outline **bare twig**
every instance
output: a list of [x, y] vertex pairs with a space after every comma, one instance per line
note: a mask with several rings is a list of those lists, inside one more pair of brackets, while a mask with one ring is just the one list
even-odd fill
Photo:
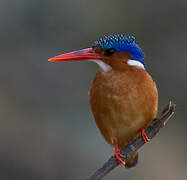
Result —
[[[152, 139], [160, 130], [166, 123], [169, 119], [174, 113], [176, 105], [170, 102], [169, 103], [165, 109], [162, 112], [159, 118], [153, 120], [152, 124], [145, 129], [145, 131], [149, 139]], [[90, 176], [87, 180], [99, 180], [103, 178], [105, 176], [111, 171], [118, 166], [118, 164], [115, 157], [113, 155], [104, 165]], [[145, 144], [145, 143], [141, 136], [138, 136], [138, 137], [129, 143], [125, 148], [121, 150], [121, 153], [126, 157], [121, 159], [125, 160], [124, 161], [128, 159], [133, 153], [134, 152]]]

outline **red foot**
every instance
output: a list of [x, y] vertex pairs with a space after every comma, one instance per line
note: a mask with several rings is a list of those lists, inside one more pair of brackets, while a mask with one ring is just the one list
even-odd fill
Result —
[[147, 136], [145, 132], [145, 129], [143, 128], [140, 129], [141, 135], [145, 143], [147, 144], [150, 140]]
[[125, 161], [124, 161], [120, 158], [123, 157], [125, 158], [125, 156], [124, 155], [120, 153], [120, 151], [118, 147], [118, 143], [116, 139], [114, 140], [115, 150], [115, 156], [117, 160], [120, 165], [125, 165]]

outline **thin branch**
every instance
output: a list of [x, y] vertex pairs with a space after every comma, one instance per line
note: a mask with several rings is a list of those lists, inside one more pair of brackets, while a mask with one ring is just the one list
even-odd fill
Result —
[[[151, 125], [146, 128], [145, 131], [149, 139], [152, 139], [160, 130], [166, 123], [174, 113], [176, 105], [170, 102], [169, 103], [167, 106], [162, 112], [159, 118], [154, 119]], [[89, 177], [88, 176], [87, 180], [99, 180], [103, 178], [105, 176], [111, 171], [119, 165], [114, 156], [112, 156], [106, 163]], [[142, 139], [141, 135], [132, 141], [123, 149], [121, 151], [122, 154], [125, 155], [125, 158], [122, 158], [124, 161], [128, 159], [133, 153], [134, 152], [145, 144], [144, 140]]]

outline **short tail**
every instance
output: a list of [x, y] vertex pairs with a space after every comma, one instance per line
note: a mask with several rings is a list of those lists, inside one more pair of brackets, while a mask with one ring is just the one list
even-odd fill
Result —
[[135, 151], [132, 155], [126, 162], [126, 165], [125, 163], [126, 168], [131, 168], [136, 166], [138, 162], [138, 151]]

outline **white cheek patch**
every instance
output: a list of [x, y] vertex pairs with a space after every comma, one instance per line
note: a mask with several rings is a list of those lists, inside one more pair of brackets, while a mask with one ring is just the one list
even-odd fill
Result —
[[127, 63], [128, 65], [133, 66], [137, 66], [141, 68], [145, 69], [144, 65], [140, 62], [135, 60], [128, 60]]
[[98, 64], [99, 67], [105, 72], [107, 72], [113, 68], [109, 65], [100, 60], [88, 60], [94, 62], [97, 64]]

